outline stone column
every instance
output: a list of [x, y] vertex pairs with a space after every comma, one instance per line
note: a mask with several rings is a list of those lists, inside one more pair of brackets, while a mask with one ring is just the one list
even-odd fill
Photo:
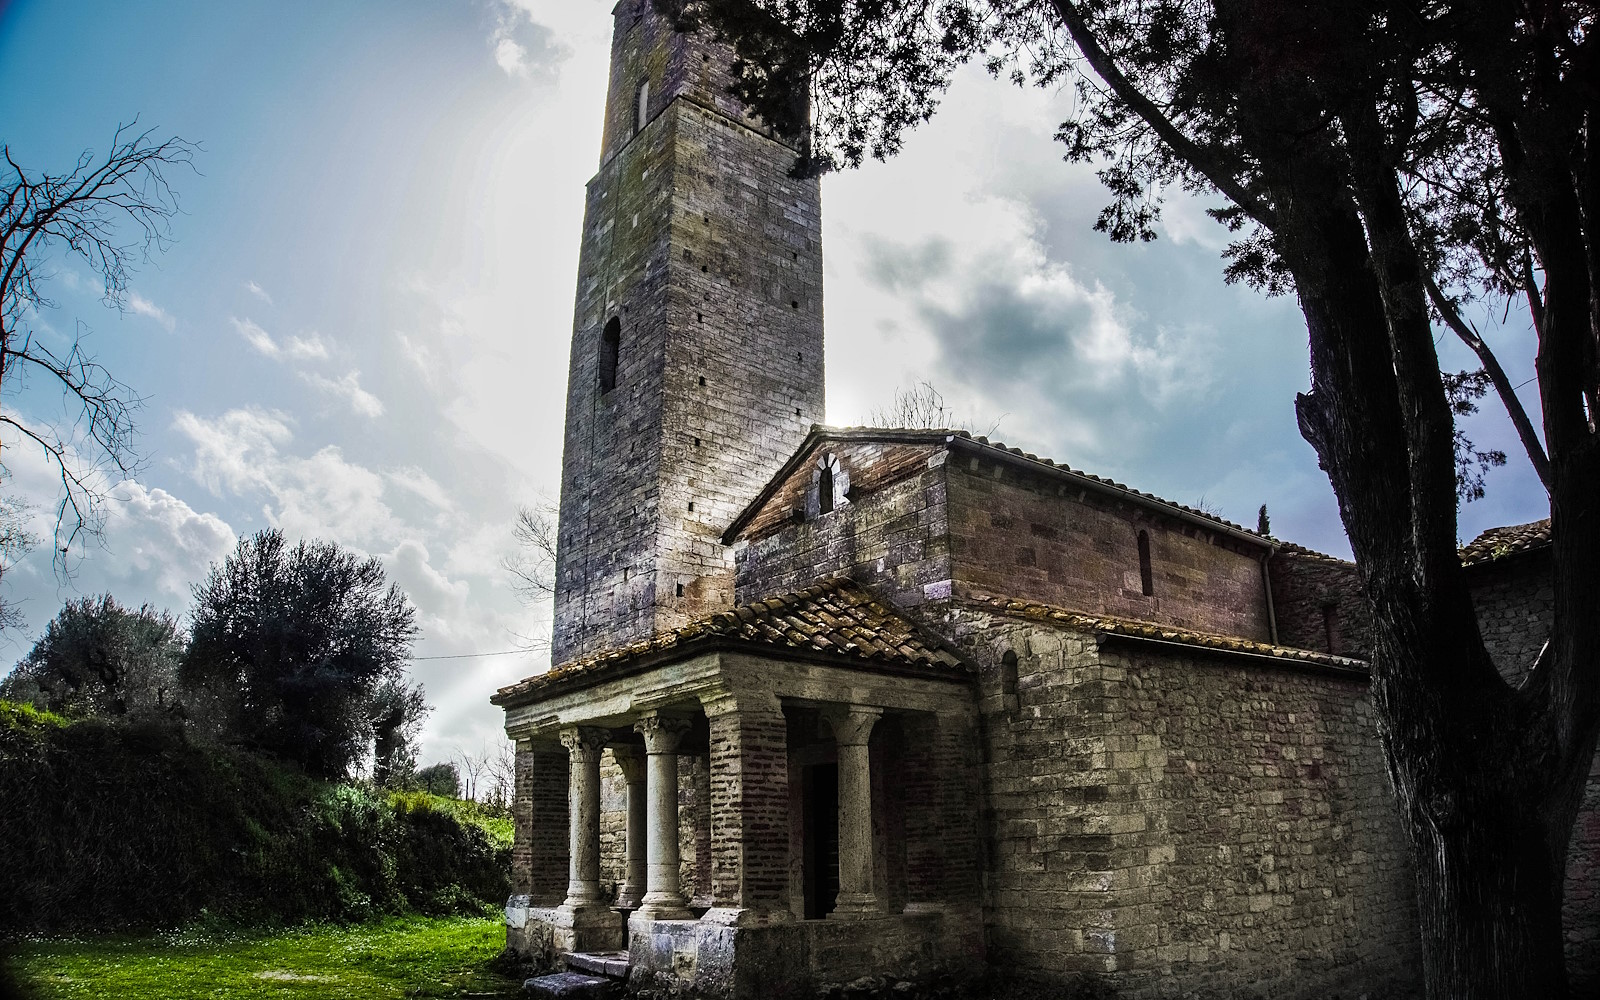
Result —
[[788, 908], [789, 878], [789, 846], [786, 835], [789, 816], [787, 724], [777, 699], [768, 694], [743, 696], [719, 695], [701, 699], [710, 724], [709, 768], [712, 840], [711, 851], [712, 907], [701, 920], [737, 926], [757, 926], [793, 920]]
[[616, 903], [618, 909], [633, 910], [639, 907], [646, 890], [647, 829], [645, 757], [633, 746], [613, 746], [613, 754], [625, 778], [627, 809], [625, 839], [625, 872]]
[[561, 741], [568, 751], [569, 767], [570, 862], [568, 892], [562, 907], [574, 911], [604, 904], [599, 875], [600, 764], [602, 752], [609, 735], [604, 729], [578, 727], [561, 732]]
[[648, 858], [646, 892], [637, 914], [641, 919], [656, 920], [688, 919], [692, 917], [681, 889], [678, 801], [679, 789], [677, 747], [687, 726], [686, 722], [651, 713], [635, 724], [635, 730], [644, 736], [647, 756]]
[[839, 817], [839, 895], [830, 918], [855, 919], [881, 915], [884, 911], [883, 902], [875, 891], [870, 753], [868, 743], [873, 727], [882, 714], [881, 708], [851, 705], [825, 712], [837, 742]]

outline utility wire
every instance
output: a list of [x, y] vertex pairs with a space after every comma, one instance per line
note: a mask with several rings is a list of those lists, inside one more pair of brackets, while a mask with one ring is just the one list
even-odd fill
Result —
[[438, 655], [415, 657], [410, 657], [414, 661], [476, 658], [534, 652], [532, 650], [520, 649], [512, 649], [514, 650], [465, 654]]

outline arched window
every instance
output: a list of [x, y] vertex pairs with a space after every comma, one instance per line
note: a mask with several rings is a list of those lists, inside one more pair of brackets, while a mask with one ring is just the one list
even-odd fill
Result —
[[818, 498], [819, 514], [831, 513], [834, 508], [834, 485], [832, 468], [825, 466], [821, 469], [818, 481]]
[[648, 114], [650, 90], [650, 82], [647, 76], [640, 83], [636, 92], [636, 98], [634, 108], [634, 123], [633, 132], [637, 134], [644, 127], [648, 120]]
[[1017, 692], [1019, 661], [1015, 651], [1009, 650], [1002, 656], [1001, 673], [1002, 694], [1013, 697]]
[[1144, 596], [1153, 596], [1153, 577], [1149, 537], [1146, 531], [1140, 530], [1137, 539], [1142, 591]]
[[834, 453], [823, 453], [818, 459], [812, 473], [812, 492], [806, 503], [807, 517], [819, 517], [830, 513], [850, 501], [850, 486], [849, 473]]
[[615, 389], [619, 359], [621, 326], [619, 317], [612, 317], [604, 328], [599, 345], [598, 370], [599, 389], [603, 395]]

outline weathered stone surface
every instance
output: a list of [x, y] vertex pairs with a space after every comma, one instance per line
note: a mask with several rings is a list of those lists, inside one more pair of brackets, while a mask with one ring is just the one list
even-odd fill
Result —
[[617, 984], [606, 978], [571, 972], [564, 972], [529, 979], [524, 984], [524, 992], [537, 1000], [609, 1000], [620, 995], [621, 990]]

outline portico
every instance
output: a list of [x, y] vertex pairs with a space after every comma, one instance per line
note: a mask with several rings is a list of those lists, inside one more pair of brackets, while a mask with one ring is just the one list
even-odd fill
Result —
[[[975, 708], [969, 676], [959, 660], [849, 582], [833, 581], [803, 593], [725, 613], [589, 663], [578, 663], [502, 691], [495, 700], [507, 710], [507, 733], [518, 743], [516, 892], [507, 911], [514, 947], [526, 952], [628, 950], [634, 979], [670, 976], [707, 992], [762, 996], [828, 976], [848, 978], [901, 966], [906, 975], [932, 971], [933, 957], [979, 952], [974, 762], [964, 758], [974, 743]], [[612, 757], [626, 785], [625, 864], [615, 890], [599, 880], [601, 755]], [[681, 858], [680, 760], [703, 754], [710, 779], [709, 848]], [[836, 800], [799, 794], [808, 767], [836, 774]], [[551, 900], [549, 874], [535, 869], [563, 856], [569, 873], [564, 898]], [[709, 875], [710, 897], [693, 907], [684, 868]], [[819, 850], [806, 837], [821, 823], [837, 826], [812, 840], [837, 849]], [[565, 816], [552, 791], [565, 776]], [[837, 884], [835, 898], [819, 897], [817, 887]]]

